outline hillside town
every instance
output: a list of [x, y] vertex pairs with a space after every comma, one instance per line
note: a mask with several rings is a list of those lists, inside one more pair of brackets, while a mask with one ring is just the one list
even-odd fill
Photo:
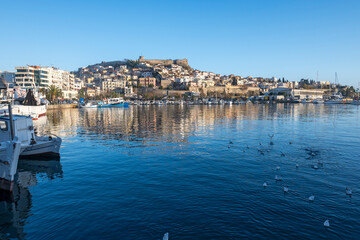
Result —
[[170, 96], [174, 98], [212, 98], [233, 99], [240, 98], [244, 99], [255, 98], [262, 100], [273, 100], [282, 101], [287, 99], [293, 101], [325, 99], [337, 94], [347, 98], [356, 98], [358, 92], [351, 86], [346, 86], [328, 81], [316, 81], [309, 79], [301, 79], [297, 81], [289, 81], [283, 78], [269, 77], [255, 77], [249, 76], [245, 77], [234, 75], [223, 75], [191, 68], [187, 59], [168, 60], [152, 59], [145, 59], [142, 55], [136, 60], [128, 60], [108, 62], [104, 62], [79, 68], [76, 72], [69, 72], [53, 67], [32, 66], [32, 65], [16, 67], [14, 72], [0, 71], [1, 99], [12, 99], [26, 95], [26, 89], [39, 89], [40, 94], [50, 102], [57, 100], [76, 100], [80, 98], [91, 99], [100, 99], [120, 96], [129, 99], [159, 99]]

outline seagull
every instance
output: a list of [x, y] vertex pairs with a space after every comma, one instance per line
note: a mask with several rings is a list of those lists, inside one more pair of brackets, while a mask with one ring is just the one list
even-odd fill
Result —
[[261, 141], [259, 144], [260, 145], [262, 145]]
[[168, 240], [169, 238], [169, 233], [168, 232], [164, 234], [163, 239], [164, 240]]
[[296, 164], [296, 168], [299, 168], [299, 164]]
[[286, 155], [282, 152], [281, 151], [281, 156], [285, 156]]
[[317, 164], [314, 164], [313, 167], [314, 169], [318, 169], [319, 168]]
[[326, 227], [330, 227], [330, 223], [328, 219], [326, 219], [324, 223], [325, 228]]
[[267, 182], [264, 182], [263, 185], [264, 188], [267, 187]]
[[280, 170], [280, 166], [278, 166], [277, 165], [276, 170]]
[[289, 190], [287, 186], [286, 185], [283, 189], [286, 194]]
[[278, 181], [282, 181], [282, 177], [281, 176], [275, 175], [275, 180]]
[[289, 144], [291, 145], [292, 143], [290, 140]]
[[350, 196], [352, 195], [352, 189], [347, 187], [346, 188], [346, 194]]
[[233, 144], [233, 142], [231, 141], [229, 141], [229, 144]]
[[270, 145], [274, 145], [273, 141], [272, 143], [272, 139], [274, 136], [274, 134], [270, 135], [269, 133], [270, 141]]
[[248, 145], [247, 144], [247, 149], [250, 149]]
[[315, 197], [316, 196], [312, 195], [307, 199], [312, 202], [313, 200], [314, 202]]

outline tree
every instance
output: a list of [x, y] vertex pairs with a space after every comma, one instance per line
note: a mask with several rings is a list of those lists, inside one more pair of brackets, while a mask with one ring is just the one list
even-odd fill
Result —
[[81, 98], [85, 98], [85, 89], [80, 89], [78, 93], [80, 99]]
[[48, 101], [53, 102], [57, 98], [62, 97], [63, 94], [61, 89], [60, 89], [54, 85], [51, 85], [47, 90], [47, 92], [46, 97]]
[[47, 92], [47, 89], [45, 88], [40, 88], [39, 91], [41, 94], [41, 95], [46, 96]]

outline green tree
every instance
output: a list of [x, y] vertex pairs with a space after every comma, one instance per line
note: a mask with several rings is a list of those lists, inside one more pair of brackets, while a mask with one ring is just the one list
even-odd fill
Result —
[[85, 98], [85, 89], [80, 89], [78, 93], [80, 99], [81, 98]]
[[46, 96], [47, 92], [47, 89], [45, 88], [40, 88], [39, 91], [43, 96]]
[[62, 97], [63, 94], [61, 89], [60, 89], [54, 85], [51, 85], [47, 90], [47, 92], [46, 97], [48, 101], [53, 102], [57, 98]]

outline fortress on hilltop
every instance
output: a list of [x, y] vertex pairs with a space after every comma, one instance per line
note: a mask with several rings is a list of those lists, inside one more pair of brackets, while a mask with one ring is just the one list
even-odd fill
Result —
[[157, 59], [145, 59], [144, 56], [140, 56], [138, 60], [138, 62], [142, 63], [157, 64], [168, 65], [175, 64], [184, 66], [188, 66], [188, 60], [186, 59], [177, 59], [173, 60], [169, 59], [165, 60]]

